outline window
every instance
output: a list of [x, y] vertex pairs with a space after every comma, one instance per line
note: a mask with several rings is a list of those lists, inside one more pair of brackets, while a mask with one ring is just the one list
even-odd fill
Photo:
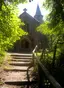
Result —
[[25, 31], [29, 32], [29, 24], [26, 22], [24, 22], [25, 24], [23, 28]]

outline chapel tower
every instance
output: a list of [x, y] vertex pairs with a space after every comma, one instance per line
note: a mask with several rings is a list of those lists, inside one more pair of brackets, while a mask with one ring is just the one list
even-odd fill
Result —
[[36, 11], [36, 13], [34, 17], [35, 19], [41, 23], [43, 22], [42, 17], [43, 19], [43, 14], [42, 16], [41, 11], [38, 4], [37, 6]]

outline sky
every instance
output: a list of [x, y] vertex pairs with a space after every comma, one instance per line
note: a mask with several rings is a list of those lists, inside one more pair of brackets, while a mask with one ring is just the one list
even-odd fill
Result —
[[43, 18], [45, 21], [47, 14], [50, 12], [43, 7], [43, 2], [46, 0], [34, 0], [31, 2], [27, 1], [27, 3], [23, 4], [22, 3], [18, 5], [19, 10], [19, 14], [23, 13], [23, 9], [26, 8], [27, 9], [27, 13], [28, 13], [32, 16], [34, 16], [36, 12], [36, 8], [38, 3], [40, 8], [40, 9], [43, 16]]

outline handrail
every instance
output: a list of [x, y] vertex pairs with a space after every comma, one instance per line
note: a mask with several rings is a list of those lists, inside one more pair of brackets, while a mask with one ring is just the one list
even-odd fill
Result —
[[37, 44], [32, 52], [34, 54], [36, 51], [38, 47]]
[[33, 51], [33, 55], [37, 61], [38, 65], [39, 64], [43, 71], [45, 75], [53, 86], [55, 87], [53, 88], [63, 88], [61, 86], [54, 78], [49, 72], [47, 69], [41, 62], [35, 53], [35, 50], [36, 52], [38, 47], [37, 44]]

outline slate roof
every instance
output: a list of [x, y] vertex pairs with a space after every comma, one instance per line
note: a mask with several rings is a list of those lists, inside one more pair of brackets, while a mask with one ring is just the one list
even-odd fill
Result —
[[39, 9], [39, 5], [37, 5], [36, 14], [34, 15], [40, 15], [38, 16], [42, 15], [41, 12], [40, 7]]
[[20, 14], [19, 18], [22, 18], [24, 15], [28, 20], [28, 18], [35, 22], [40, 23], [40, 22], [29, 14], [25, 11], [26, 12], [24, 12], [21, 14]]

